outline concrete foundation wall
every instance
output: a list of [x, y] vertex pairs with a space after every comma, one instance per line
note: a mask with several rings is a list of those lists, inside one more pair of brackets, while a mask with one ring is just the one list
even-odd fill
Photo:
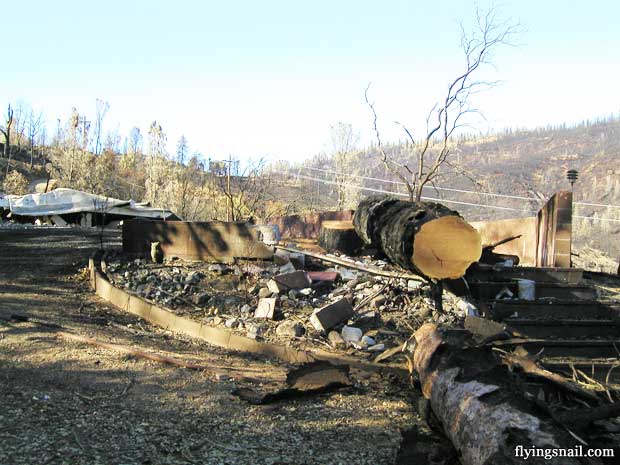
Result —
[[522, 218], [490, 221], [472, 222], [471, 225], [478, 230], [481, 235], [483, 246], [492, 244], [511, 236], [522, 235], [522, 237], [509, 242], [494, 249], [495, 253], [514, 255], [519, 256], [521, 266], [536, 266], [537, 236], [537, 217]]
[[230, 262], [237, 258], [245, 258], [268, 259], [273, 257], [273, 251], [257, 239], [258, 232], [245, 223], [215, 222], [152, 221], [146, 220], [132, 220], [124, 222], [122, 231], [123, 249], [125, 253], [149, 257], [151, 252], [151, 242], [159, 242], [165, 258], [175, 256], [183, 259], [222, 262]]

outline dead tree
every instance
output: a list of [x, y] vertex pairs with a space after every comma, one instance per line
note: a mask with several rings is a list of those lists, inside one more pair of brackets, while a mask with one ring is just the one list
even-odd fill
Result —
[[432, 280], [454, 279], [460, 278], [471, 264], [479, 259], [482, 251], [480, 235], [474, 228], [463, 220], [458, 213], [440, 204], [427, 202], [412, 202], [404, 201], [388, 196], [377, 195], [369, 197], [361, 201], [355, 213], [353, 221], [357, 233], [365, 243], [382, 251], [393, 263]]
[[[4, 127], [0, 127], [0, 131], [4, 137], [4, 143], [3, 156], [8, 159], [10, 151], [11, 133], [12, 128], [14, 120], [14, 112], [10, 103], [7, 109], [7, 113]], [[8, 162], [7, 164], [7, 174], [8, 172]]]
[[461, 44], [465, 58], [465, 69], [449, 83], [447, 91], [443, 99], [432, 107], [426, 118], [426, 134], [417, 140], [409, 129], [403, 124], [396, 122], [404, 131], [409, 142], [411, 153], [406, 160], [397, 160], [395, 156], [388, 154], [383, 147], [377, 123], [378, 119], [374, 103], [369, 100], [369, 84], [365, 92], [365, 99], [373, 114], [373, 127], [379, 152], [384, 166], [406, 186], [410, 201], [421, 201], [423, 188], [439, 179], [441, 167], [448, 166], [459, 169], [449, 161], [451, 139], [457, 130], [468, 125], [466, 117], [472, 114], [480, 114], [479, 110], [470, 106], [470, 97], [474, 94], [498, 85], [498, 81], [484, 81], [475, 79], [481, 68], [491, 63], [491, 54], [498, 46], [509, 44], [512, 37], [517, 31], [517, 25], [497, 22], [494, 10], [490, 9], [485, 14], [477, 10], [475, 31], [468, 35], [461, 25]]
[[33, 168], [34, 162], [34, 153], [36, 144], [36, 140], [37, 136], [42, 130], [43, 119], [43, 115], [40, 111], [37, 115], [34, 110], [35, 109], [31, 109], [28, 119], [28, 125], [27, 129], [30, 146], [30, 170], [34, 169]]

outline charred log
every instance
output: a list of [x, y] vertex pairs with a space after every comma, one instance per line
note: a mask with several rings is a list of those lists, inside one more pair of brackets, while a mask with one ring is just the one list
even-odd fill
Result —
[[[432, 411], [440, 422], [443, 430], [458, 452], [464, 465], [515, 464], [524, 464], [524, 457], [518, 455], [518, 446], [528, 449], [555, 449], [574, 450], [578, 443], [565, 428], [543, 412], [517, 390], [513, 376], [487, 346], [477, 346], [469, 340], [467, 332], [452, 333], [440, 330], [436, 325], [427, 322], [415, 334], [415, 351], [413, 357], [413, 369], [418, 373], [425, 398], [429, 399]], [[530, 456], [527, 463], [538, 464], [556, 463], [564, 465], [589, 464], [599, 464], [598, 459], [575, 458], [571, 455], [547, 460], [543, 457]]]
[[409, 202], [386, 196], [371, 196], [360, 202], [353, 219], [355, 229], [364, 242], [380, 250], [394, 263], [406, 269], [411, 270], [425, 277], [438, 280], [460, 278], [471, 264], [479, 259], [482, 251], [480, 235], [474, 228], [462, 219], [458, 213], [438, 203], [422, 202]]
[[340, 252], [346, 255], [354, 255], [363, 247], [363, 243], [356, 231], [351, 221], [324, 221], [321, 226], [318, 239], [318, 244], [324, 249], [331, 252], [335, 251]]

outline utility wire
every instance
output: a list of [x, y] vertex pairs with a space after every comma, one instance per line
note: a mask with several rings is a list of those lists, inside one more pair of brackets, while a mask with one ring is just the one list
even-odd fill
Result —
[[[320, 182], [326, 184], [340, 186], [349, 187], [366, 191], [380, 193], [390, 194], [405, 197], [409, 197], [407, 194], [379, 189], [370, 188], [362, 186], [345, 183], [340, 183], [333, 181], [298, 174], [291, 176], [312, 181]], [[526, 210], [507, 207], [496, 206], [451, 200], [428, 197], [421, 197], [422, 199], [427, 200], [471, 206], [475, 206], [493, 209], [522, 212], [526, 212], [531, 213], [535, 211], [531, 210]], [[275, 173], [287, 175], [287, 173], [272, 169]]]
[[[524, 200], [541, 202], [541, 199], [533, 197], [518, 196], [505, 194], [501, 194], [489, 192], [481, 192], [451, 188], [428, 186], [429, 185], [422, 187], [425, 189], [473, 194], [485, 196]], [[344, 173], [331, 170], [304, 166], [300, 167], [303, 169], [328, 173], [330, 174], [346, 176], [356, 178], [393, 184], [398, 185], [405, 185], [405, 183], [398, 181], [372, 177]], [[620, 208], [618, 205], [592, 203], [584, 202], [573, 202], [574, 205], [581, 206], [588, 206], [614, 208]]]
[[[307, 180], [320, 182], [324, 184], [349, 187], [365, 191], [395, 195], [404, 197], [408, 197], [408, 194], [360, 186], [347, 183], [340, 183], [333, 181], [298, 174], [292, 175], [282, 171], [272, 169], [273, 172], [287, 176], [290, 176]], [[487, 205], [474, 203], [427, 197], [422, 196], [421, 199], [462, 205], [482, 207], [485, 208], [512, 211], [531, 213], [538, 213], [534, 210], [527, 210], [491, 205]], [[572, 215], [573, 218], [583, 219], [593, 221], [604, 221], [620, 223], [620, 219], [616, 219], [601, 217], [592, 217], [576, 215]]]

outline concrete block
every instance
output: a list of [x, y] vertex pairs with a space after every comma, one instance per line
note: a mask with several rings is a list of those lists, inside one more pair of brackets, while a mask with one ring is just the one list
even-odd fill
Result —
[[309, 278], [307, 273], [303, 271], [295, 271], [293, 272], [279, 275], [274, 277], [273, 279], [281, 288], [281, 290], [298, 289], [302, 289], [310, 287], [311, 283], [311, 279]]
[[[267, 282], [267, 290], [271, 292], [272, 293], [278, 294], [283, 291], [287, 289], [282, 285], [277, 282], [273, 279], [272, 279]], [[259, 291], [259, 295], [260, 297], [260, 293]]]
[[264, 298], [259, 300], [257, 309], [255, 310], [254, 317], [259, 318], [273, 319], [275, 311], [277, 304], [277, 298]]
[[316, 310], [310, 317], [310, 321], [317, 331], [327, 331], [340, 323], [346, 321], [353, 316], [353, 308], [348, 300], [343, 298], [335, 302], [327, 305]]

